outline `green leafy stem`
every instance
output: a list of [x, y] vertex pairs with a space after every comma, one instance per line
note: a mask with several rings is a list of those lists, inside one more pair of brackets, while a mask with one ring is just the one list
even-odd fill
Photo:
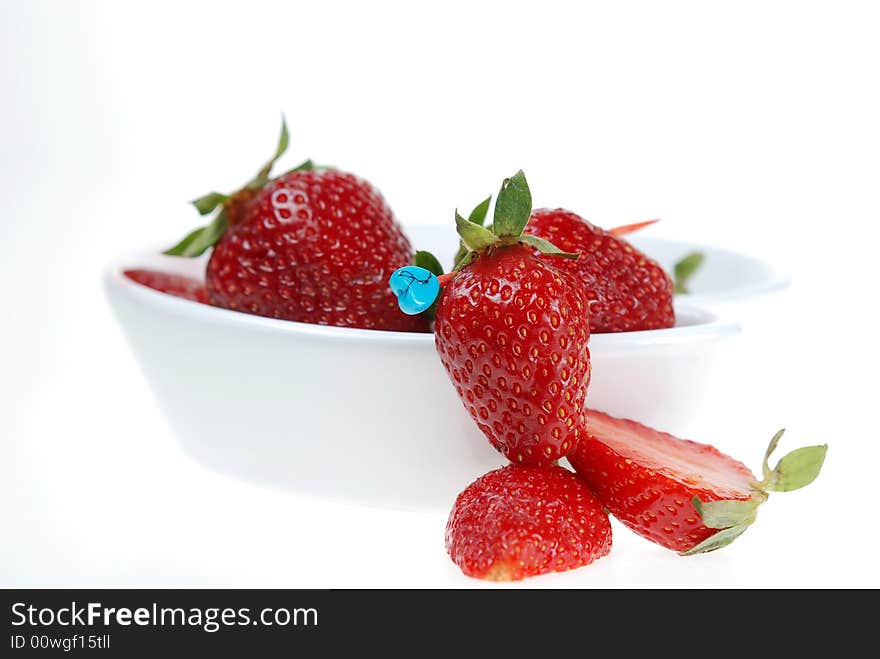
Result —
[[[206, 225], [191, 232], [175, 245], [163, 252], [168, 255], [186, 257], [197, 257], [216, 244], [227, 229], [229, 221], [228, 208], [229, 204], [234, 203], [237, 196], [242, 193], [261, 189], [272, 180], [271, 171], [277, 161], [287, 150], [289, 143], [289, 133], [285, 118], [282, 116], [281, 131], [274, 154], [261, 168], [256, 175], [234, 194], [225, 194], [214, 191], [196, 199], [191, 202], [201, 216], [209, 215], [219, 209], [217, 215]], [[314, 163], [309, 159], [286, 173], [315, 169]]]
[[785, 431], [781, 429], [773, 436], [764, 457], [762, 469], [763, 480], [753, 484], [756, 493], [748, 500], [726, 500], [703, 502], [697, 497], [692, 498], [692, 502], [706, 527], [720, 531], [680, 555], [686, 556], [713, 551], [728, 545], [736, 539], [755, 521], [758, 507], [768, 499], [770, 492], [781, 492], [797, 490], [813, 482], [821, 471], [827, 452], [827, 444], [799, 448], [783, 456], [772, 470], [769, 466], [769, 460]]

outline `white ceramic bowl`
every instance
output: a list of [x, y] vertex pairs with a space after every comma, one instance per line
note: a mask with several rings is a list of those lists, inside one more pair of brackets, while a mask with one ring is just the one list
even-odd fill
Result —
[[[175, 435], [186, 452], [201, 463], [227, 474], [305, 494], [391, 508], [447, 510], [457, 493], [480, 474], [504, 463], [467, 415], [437, 357], [432, 335], [348, 329], [282, 321], [216, 308], [162, 294], [125, 278], [122, 270], [143, 266], [193, 275], [203, 272], [204, 260], [179, 259], [144, 250], [114, 262], [106, 271], [105, 284], [111, 304]], [[677, 304], [678, 325], [671, 329], [592, 336], [593, 377], [588, 396], [589, 406], [671, 430], [695, 414], [710, 380], [714, 358], [722, 342], [737, 332], [737, 327], [699, 309]], [[414, 244], [451, 255], [447, 227], [411, 227]]]
[[785, 289], [790, 283], [790, 278], [774, 266], [753, 256], [711, 245], [634, 234], [626, 238], [635, 246], [658, 261], [670, 273], [674, 264], [692, 251], [700, 251], [706, 256], [704, 263], [689, 282], [690, 294], [679, 296], [690, 304], [705, 308], [745, 300]]

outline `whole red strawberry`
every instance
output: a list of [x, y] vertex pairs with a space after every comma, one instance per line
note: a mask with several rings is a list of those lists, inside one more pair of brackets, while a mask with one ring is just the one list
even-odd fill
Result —
[[675, 322], [673, 303], [674, 283], [659, 264], [636, 249], [622, 238], [596, 226], [572, 212], [560, 209], [541, 209], [533, 212], [525, 233], [551, 241], [563, 251], [580, 253], [579, 259], [554, 265], [583, 282], [589, 300], [591, 329], [593, 333], [601, 333], [656, 329], [672, 327]]
[[435, 340], [439, 356], [465, 407], [494, 447], [515, 463], [547, 466], [575, 448], [584, 426], [585, 399], [591, 372], [588, 343], [590, 334], [587, 303], [582, 288], [553, 266], [563, 258], [539, 259], [532, 247], [551, 253], [560, 253], [551, 244], [520, 234], [529, 216], [531, 200], [525, 176], [521, 172], [506, 181], [497, 199], [492, 231], [457, 216], [457, 224], [463, 243], [472, 250], [440, 293], [436, 309]]
[[766, 500], [770, 491], [789, 491], [805, 486], [817, 477], [828, 446], [815, 446], [798, 449], [784, 456], [772, 471], [767, 462], [782, 434], [781, 430], [772, 440], [764, 458], [763, 478], [760, 482], [745, 465], [708, 445], [678, 438], [629, 420], [615, 418], [594, 410], [587, 410], [588, 420], [585, 436], [568, 458], [575, 470], [611, 513], [635, 532], [667, 548], [687, 554], [701, 553], [721, 548], [736, 539], [755, 519], [757, 507]]
[[214, 246], [206, 271], [207, 289], [211, 304], [258, 315], [323, 325], [403, 331], [429, 331], [428, 318], [402, 314], [386, 283], [392, 271], [411, 262], [413, 254], [409, 243], [380, 193], [365, 181], [349, 173], [314, 167], [310, 161], [274, 179], [268, 176], [275, 161], [287, 148], [287, 129], [284, 125], [276, 154], [249, 184], [233, 195], [212, 193], [193, 202], [203, 214], [221, 209], [211, 224], [188, 235], [181, 243], [166, 253], [193, 257]]
[[123, 272], [125, 276], [134, 281], [158, 291], [182, 298], [207, 304], [208, 302], [207, 292], [204, 284], [196, 279], [180, 275], [147, 269], [134, 269]]
[[582, 481], [569, 471], [557, 466], [543, 468], [510, 465], [486, 474], [467, 487], [457, 498], [446, 527], [446, 548], [452, 560], [468, 576], [497, 581], [519, 580], [529, 576], [569, 570], [586, 565], [609, 553], [612, 541], [611, 526], [603, 507]]

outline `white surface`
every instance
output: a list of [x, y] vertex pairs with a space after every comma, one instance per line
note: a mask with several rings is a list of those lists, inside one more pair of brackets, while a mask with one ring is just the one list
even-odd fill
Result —
[[0, 335], [0, 584], [105, 585], [472, 586], [444, 556], [444, 516], [380, 511], [310, 501], [215, 475], [181, 455], [102, 296], [99, 271], [108, 258], [134, 247], [178, 239], [183, 201], [213, 188], [225, 190], [243, 182], [269, 154], [282, 108], [293, 126], [291, 166], [306, 156], [352, 169], [381, 186], [399, 217], [409, 222], [442, 222], [496, 190], [501, 177], [524, 167], [539, 205], [567, 206], [608, 227], [658, 216], [664, 221], [645, 235], [681, 236], [756, 253], [792, 275], [791, 290], [734, 311], [746, 328], [723, 380], [709, 395], [689, 436], [716, 443], [757, 468], [769, 434], [786, 425], [786, 446], [829, 441], [826, 470], [808, 490], [772, 496], [755, 526], [726, 552], [683, 560], [615, 526], [613, 553], [587, 569], [526, 582], [525, 586], [880, 586], [875, 555], [880, 538], [872, 514], [880, 454], [876, 415], [878, 358], [875, 260], [880, 214], [880, 107], [876, 79], [878, 17], [873, 3], [610, 3], [573, 10], [571, 3], [447, 3], [431, 13], [417, 4], [321, 3], [242, 9], [240, 3], [99, 4], [58, 2], [0, 3], [0, 86], [0, 190], [3, 236], [0, 276], [4, 314]]
[[[406, 510], [445, 511], [460, 489], [461, 484], [506, 462], [487, 442], [465, 410], [439, 360], [432, 335], [317, 326], [243, 314], [165, 295], [131, 281], [123, 273], [127, 269], [150, 268], [189, 274], [194, 262], [145, 250], [110, 264], [104, 277], [109, 299], [176, 438], [190, 456], [218, 471], [260, 484], [334, 500]], [[589, 390], [591, 405], [614, 415], [681, 432], [697, 413], [706, 391], [711, 387], [718, 351], [726, 349], [739, 328], [706, 311], [676, 303], [676, 327], [660, 330], [597, 335], [591, 339], [593, 376]], [[449, 226], [419, 224], [409, 231], [415, 245], [452, 260], [455, 244], [443, 249]], [[639, 384], [639, 396], [632, 395], [634, 381]]]

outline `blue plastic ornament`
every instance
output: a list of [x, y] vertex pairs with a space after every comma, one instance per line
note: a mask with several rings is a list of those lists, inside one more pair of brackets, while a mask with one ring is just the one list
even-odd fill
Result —
[[391, 276], [389, 282], [390, 287], [397, 297], [400, 309], [407, 315], [416, 315], [425, 311], [431, 306], [439, 295], [440, 285], [438, 278], [429, 270], [416, 266], [409, 265], [398, 269]]

